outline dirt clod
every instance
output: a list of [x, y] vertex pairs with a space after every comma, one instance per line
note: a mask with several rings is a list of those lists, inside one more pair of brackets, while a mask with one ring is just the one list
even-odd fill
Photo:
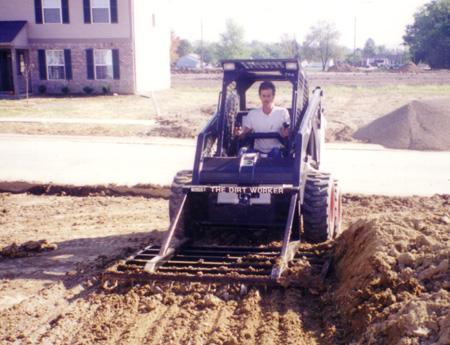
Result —
[[57, 245], [50, 243], [45, 239], [37, 241], [29, 241], [22, 244], [18, 245], [14, 243], [3, 248], [2, 248], [0, 252], [1, 256], [11, 258], [17, 258], [35, 255], [37, 253], [45, 251], [57, 250]]

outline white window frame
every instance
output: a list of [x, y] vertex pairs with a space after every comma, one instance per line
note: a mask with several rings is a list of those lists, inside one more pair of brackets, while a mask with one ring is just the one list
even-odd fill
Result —
[[[93, 0], [91, 0], [91, 13], [92, 23], [101, 24], [110, 24], [111, 22], [111, 14], [110, 1], [107, 1], [107, 6], [95, 6]], [[108, 10], [108, 21], [106, 22], [97, 22], [95, 21], [94, 12], [95, 9], [104, 9], [107, 8]]]
[[[46, 60], [47, 76], [47, 80], [55, 80], [57, 81], [61, 80], [65, 80], [66, 78], [65, 61], [64, 50], [46, 50]], [[61, 63], [54, 63], [50, 64], [49, 53], [51, 52], [62, 52], [62, 58], [63, 62]], [[51, 78], [52, 73], [50, 73], [50, 68], [52, 67], [63, 67], [63, 77], [61, 78]]]
[[[62, 22], [62, 4], [61, 0], [57, 1], [59, 2], [59, 7], [49, 7], [45, 6], [45, 0], [42, 0], [42, 13], [43, 23], [46, 24], [61, 24]], [[59, 22], [46, 22], [45, 11], [47, 9], [59, 9]]]
[[[97, 49], [99, 50], [94, 50], [94, 70], [95, 80], [113, 80], [114, 78], [114, 72], [113, 57], [112, 50], [110, 49]], [[111, 64], [108, 64], [98, 63], [96, 53], [100, 53], [98, 52], [106, 52], [110, 54], [110, 56]], [[110, 67], [111, 74], [110, 77], [104, 78], [98, 78], [97, 73], [97, 67], [104, 67], [103, 66]]]

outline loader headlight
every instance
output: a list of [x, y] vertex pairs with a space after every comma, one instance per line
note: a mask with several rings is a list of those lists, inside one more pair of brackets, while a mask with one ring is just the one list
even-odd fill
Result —
[[224, 63], [223, 65], [223, 69], [226, 70], [234, 70], [235, 68], [235, 63]]
[[298, 63], [296, 62], [287, 62], [286, 65], [286, 69], [289, 70], [298, 70]]

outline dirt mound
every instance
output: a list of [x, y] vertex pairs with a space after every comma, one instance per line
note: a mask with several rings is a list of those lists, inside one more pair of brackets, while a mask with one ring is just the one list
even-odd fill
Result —
[[357, 68], [346, 63], [340, 63], [330, 67], [328, 70], [328, 72], [359, 72], [359, 70]]
[[327, 128], [326, 133], [326, 142], [350, 142], [354, 141], [353, 137], [354, 130], [350, 127], [346, 125], [345, 125], [335, 129]]
[[56, 250], [58, 245], [49, 243], [45, 238], [44, 240], [34, 241], [29, 241], [20, 245], [18, 245], [15, 243], [5, 247], [0, 251], [0, 259], [3, 255], [3, 257], [15, 258], [26, 257], [34, 255], [39, 252]]
[[[359, 220], [350, 225], [338, 240], [336, 251], [336, 273], [339, 283], [334, 296], [343, 316], [346, 325], [355, 331], [354, 338], [365, 344], [409, 344], [422, 343], [424, 338], [431, 344], [448, 344], [450, 340], [450, 276], [449, 267], [450, 253], [448, 253], [450, 222], [447, 211], [449, 204], [449, 195], [414, 201], [407, 198], [393, 198], [384, 206], [391, 210], [396, 209], [396, 215], [389, 214]], [[352, 197], [367, 208], [376, 207], [379, 201], [384, 202], [386, 200]], [[427, 216], [429, 207], [437, 210], [432, 217]], [[415, 210], [414, 215], [406, 211], [409, 207]]]
[[450, 98], [443, 98], [418, 101], [413, 101], [402, 107], [380, 118], [357, 130], [353, 135], [354, 138], [360, 140], [382, 145], [388, 148], [418, 150], [424, 150], [445, 151], [450, 150], [450, 115], [448, 109], [450, 109]]
[[161, 198], [168, 199], [170, 194], [169, 187], [165, 187], [151, 184], [139, 184], [134, 186], [96, 185], [78, 186], [68, 185], [38, 184], [19, 181], [13, 181], [11, 182], [0, 182], [0, 193], [25, 193], [35, 195], [47, 195], [70, 196], [82, 197], [93, 196], [139, 196], [147, 198]]
[[394, 72], [399, 73], [423, 73], [424, 71], [419, 67], [411, 61], [409, 62], [400, 68], [395, 70], [394, 71]]

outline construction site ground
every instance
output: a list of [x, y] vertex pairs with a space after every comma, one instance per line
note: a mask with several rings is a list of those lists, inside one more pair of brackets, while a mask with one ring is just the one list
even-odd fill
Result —
[[[267, 289], [250, 287], [249, 292], [241, 297], [236, 286], [164, 285], [123, 287], [110, 291], [101, 288], [101, 273], [116, 262], [125, 258], [144, 246], [161, 241], [168, 226], [168, 188], [158, 186], [144, 185], [127, 188], [112, 186], [90, 186], [34, 185], [21, 182], [0, 184], [0, 250], [0, 343], [9, 344], [362, 344], [450, 344], [450, 253], [450, 195], [438, 195], [427, 197], [412, 196], [404, 197], [345, 194], [343, 200], [343, 234], [329, 245], [335, 246], [335, 270], [328, 280], [324, 291], [287, 288]], [[352, 130], [403, 105], [397, 93], [384, 92], [382, 88], [448, 88], [450, 76], [446, 71], [406, 75], [388, 74], [367, 75], [363, 73], [312, 75], [312, 81], [325, 87], [363, 87], [367, 90], [348, 97], [345, 91], [334, 97], [336, 108], [328, 100], [326, 105], [331, 125], [337, 131], [329, 133], [329, 141], [350, 141], [351, 135], [342, 137], [347, 127]], [[193, 86], [204, 87], [203, 82], [217, 76], [208, 74], [192, 76], [183, 74], [174, 76], [174, 87]], [[37, 127], [12, 127], [2, 124], [0, 132], [33, 134]], [[173, 116], [173, 120], [182, 125], [183, 118]], [[374, 97], [381, 105], [373, 110]]]

